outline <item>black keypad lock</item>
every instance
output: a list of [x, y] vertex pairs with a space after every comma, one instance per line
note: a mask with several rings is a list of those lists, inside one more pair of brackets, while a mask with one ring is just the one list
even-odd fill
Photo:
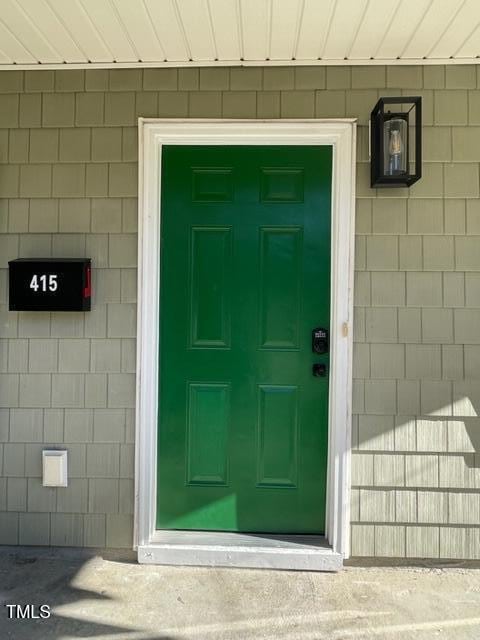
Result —
[[329, 333], [327, 329], [321, 328], [315, 328], [312, 332], [312, 349], [313, 353], [321, 355], [329, 352]]

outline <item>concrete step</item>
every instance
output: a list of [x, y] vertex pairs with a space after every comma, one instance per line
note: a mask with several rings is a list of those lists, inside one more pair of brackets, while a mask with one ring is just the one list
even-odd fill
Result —
[[314, 535], [282, 535], [168, 530], [157, 530], [150, 544], [138, 546], [138, 563], [173, 565], [217, 566], [230, 567], [281, 569], [287, 570], [338, 571], [344, 566], [341, 554], [334, 552], [325, 537]]

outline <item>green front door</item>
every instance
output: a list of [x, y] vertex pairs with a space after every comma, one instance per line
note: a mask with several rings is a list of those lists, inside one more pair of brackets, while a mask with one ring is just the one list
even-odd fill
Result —
[[[161, 295], [157, 528], [289, 533], [324, 533], [327, 447], [328, 390], [328, 354], [315, 355], [312, 350], [312, 330], [319, 327], [328, 329], [330, 314], [330, 213], [332, 148], [323, 146], [165, 146], [162, 157]], [[313, 376], [313, 364], [324, 364], [327, 376]]]

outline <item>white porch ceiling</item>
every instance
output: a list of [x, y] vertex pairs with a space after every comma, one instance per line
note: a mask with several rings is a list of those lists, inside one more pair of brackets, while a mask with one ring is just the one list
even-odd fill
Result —
[[0, 68], [65, 67], [157, 66], [319, 64], [399, 64], [476, 63], [480, 54], [480, 0], [0, 0]]

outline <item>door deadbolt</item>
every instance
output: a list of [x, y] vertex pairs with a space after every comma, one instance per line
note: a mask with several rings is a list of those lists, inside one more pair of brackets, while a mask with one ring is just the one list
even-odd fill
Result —
[[322, 363], [314, 363], [312, 367], [312, 370], [313, 376], [318, 377], [326, 377], [327, 373], [327, 369], [326, 364]]

